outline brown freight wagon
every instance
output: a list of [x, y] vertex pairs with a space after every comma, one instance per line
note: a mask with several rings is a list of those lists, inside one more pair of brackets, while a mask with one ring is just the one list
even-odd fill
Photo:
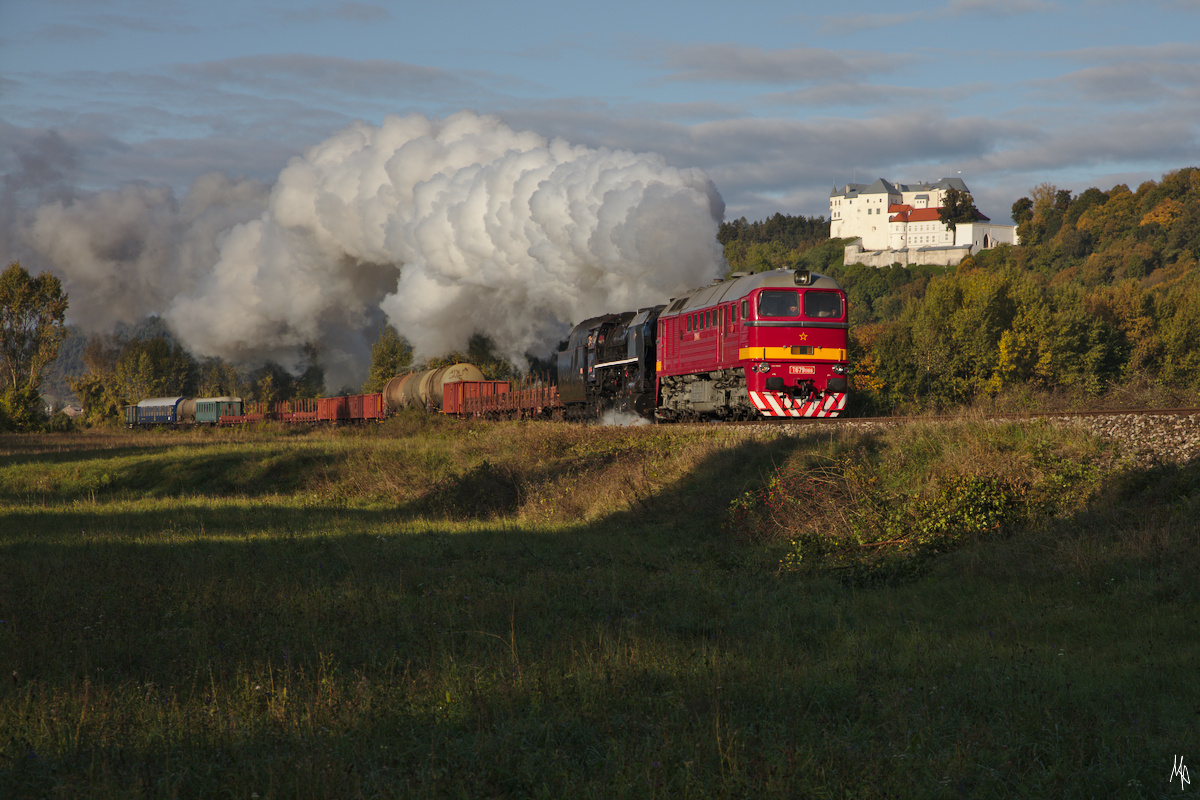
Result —
[[271, 417], [285, 422], [300, 423], [314, 423], [319, 420], [318, 399], [298, 399], [289, 401], [283, 401], [276, 403]]
[[380, 421], [384, 419], [385, 413], [384, 401], [382, 392], [355, 396], [351, 397], [351, 418], [355, 420], [374, 421]]
[[448, 383], [443, 386], [442, 405], [442, 413], [465, 416], [479, 416], [479, 412], [467, 411], [466, 405], [478, 398], [491, 397], [510, 392], [511, 385], [508, 381], [498, 380], [468, 380]]
[[552, 386], [522, 388], [464, 398], [461, 409], [465, 415], [493, 418], [516, 419], [530, 419], [543, 416], [563, 407], [557, 388]]
[[349, 420], [349, 403], [347, 397], [340, 396], [338, 397], [330, 397], [318, 398], [318, 420], [324, 422], [335, 422]]

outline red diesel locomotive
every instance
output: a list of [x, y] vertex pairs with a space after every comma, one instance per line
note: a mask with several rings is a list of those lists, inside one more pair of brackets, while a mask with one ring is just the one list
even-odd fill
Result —
[[845, 293], [833, 279], [804, 270], [781, 269], [762, 273], [741, 273], [673, 300], [658, 316], [656, 369], [658, 384], [657, 418], [668, 420], [696, 416], [726, 418], [835, 417], [846, 408], [848, 371], [848, 319]]

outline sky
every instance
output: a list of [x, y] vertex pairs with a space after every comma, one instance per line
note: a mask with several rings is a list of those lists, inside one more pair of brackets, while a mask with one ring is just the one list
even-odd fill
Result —
[[288, 160], [357, 119], [378, 124], [387, 114], [445, 116], [464, 109], [498, 116], [511, 126], [584, 145], [662, 154], [673, 167], [699, 167], [711, 177], [726, 202], [726, 218], [761, 219], [773, 213], [828, 216], [828, 194], [849, 182], [916, 182], [961, 174], [984, 214], [1007, 222], [1012, 202], [1045, 181], [1072, 191], [1159, 179], [1165, 171], [1200, 164], [1200, 0], [1053, 2], [1038, 0], [960, 0], [915, 4], [884, 2], [835, 4], [772, 0], [657, 2], [652, 0], [476, 2], [299, 2], [132, 0], [0, 0], [0, 168], [17, 171], [16, 154], [41, 134], [55, 132], [70, 164], [65, 177], [85, 189], [111, 188], [126, 182], [166, 183], [181, 191], [198, 175], [212, 170], [271, 182]]
[[[558, 322], [546, 329], [502, 330], [514, 349], [550, 340], [581, 315], [653, 292], [666, 294], [720, 272], [707, 245], [717, 221], [785, 214], [828, 217], [831, 189], [882, 178], [903, 184], [961, 176], [984, 215], [1009, 223], [1012, 203], [1043, 183], [1074, 192], [1143, 182], [1200, 162], [1200, 1], [945, 0], [832, 4], [777, 0], [428, 2], [236, 0], [0, 0], [0, 251], [0, 256], [65, 274], [75, 320], [96, 324], [159, 312], [178, 330], [191, 326], [199, 352], [232, 357], [278, 357], [306, 338], [390, 319], [412, 340], [423, 320], [447, 314], [482, 282], [487, 294]], [[661, 263], [672, 251], [699, 268], [673, 267], [670, 281], [636, 282], [637, 264]], [[343, 336], [338, 352], [362, 367], [363, 337]], [[397, 156], [429, 161], [395, 187]], [[268, 298], [267, 281], [297, 286], [291, 296]], [[422, 345], [430, 352], [459, 342], [466, 330]], [[448, 208], [487, 209], [469, 226]], [[238, 299], [221, 318], [206, 308], [231, 295]], [[500, 206], [515, 229], [494, 230]], [[585, 289], [596, 296], [591, 305], [568, 298]], [[537, 187], [515, 175], [553, 176]], [[485, 331], [490, 310], [470, 309]], [[514, 282], [537, 274], [537, 292]], [[197, 331], [229, 330], [207, 342]], [[657, 230], [677, 237], [653, 242]]]

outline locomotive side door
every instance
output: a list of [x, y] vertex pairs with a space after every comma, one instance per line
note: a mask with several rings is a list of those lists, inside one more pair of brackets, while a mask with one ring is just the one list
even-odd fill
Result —
[[713, 310], [713, 326], [716, 330], [716, 336], [713, 337], [713, 341], [715, 353], [713, 353], [713, 362], [720, 367], [721, 357], [725, 350], [725, 325], [722, 324], [721, 315], [722, 310], [720, 306], [716, 306]]
[[722, 354], [722, 366], [727, 367], [734, 365], [738, 360], [738, 332], [736, 320], [737, 301], [724, 306], [724, 346]]

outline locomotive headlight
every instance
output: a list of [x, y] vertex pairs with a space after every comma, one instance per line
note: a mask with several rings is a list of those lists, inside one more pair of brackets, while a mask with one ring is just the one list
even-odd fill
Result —
[[848, 374], [848, 369], [847, 365], [841, 364], [836, 364], [832, 366], [831, 371], [835, 374], [843, 376]]
[[763, 362], [758, 365], [758, 371], [763, 374], [769, 373], [771, 369], [771, 365], [767, 362]]

